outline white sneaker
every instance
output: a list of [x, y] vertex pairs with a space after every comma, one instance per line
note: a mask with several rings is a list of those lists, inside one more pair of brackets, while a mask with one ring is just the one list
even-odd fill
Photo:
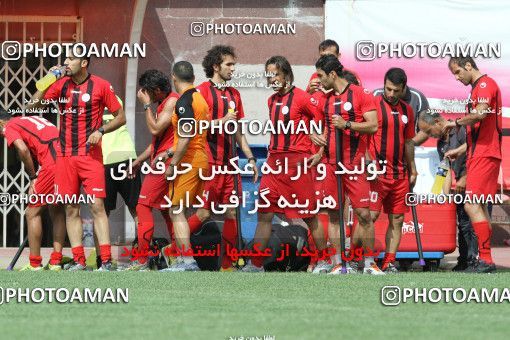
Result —
[[[342, 266], [343, 265], [339, 264], [335, 266], [334, 266], [328, 274], [329, 275], [338, 275], [343, 274], [342, 271]], [[347, 261], [346, 266], [346, 274], [357, 274], [357, 270], [356, 270], [350, 266], [350, 265]]]
[[252, 272], [254, 273], [259, 272], [263, 272], [265, 271], [263, 267], [258, 267], [252, 264], [251, 260], [250, 260], [247, 265], [242, 268], [241, 271], [242, 272]]
[[312, 272], [312, 274], [326, 274], [331, 271], [334, 266], [326, 261], [324, 260], [320, 261], [319, 261], [315, 267]]
[[369, 267], [365, 266], [365, 267], [363, 270], [363, 274], [376, 275], [386, 275], [376, 264], [372, 262]]

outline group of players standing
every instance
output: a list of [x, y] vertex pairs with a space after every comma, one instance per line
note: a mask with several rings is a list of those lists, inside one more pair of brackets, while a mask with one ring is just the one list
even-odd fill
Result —
[[[396, 272], [395, 257], [400, 241], [404, 214], [409, 210], [404, 198], [416, 182], [417, 172], [414, 160], [415, 126], [420, 126], [423, 134], [430, 134], [437, 121], [426, 119], [417, 124], [414, 110], [404, 99], [408, 91], [406, 74], [402, 69], [392, 68], [385, 73], [383, 90], [377, 95], [359, 85], [359, 79], [341, 64], [338, 44], [328, 39], [319, 45], [320, 57], [306, 91], [295, 87], [292, 67], [284, 56], [273, 56], [265, 62], [268, 83], [275, 93], [268, 98], [269, 118], [272, 122], [321, 122], [323, 133], [271, 134], [266, 163], [271, 166], [287, 162], [289, 171], [284, 174], [263, 174], [259, 190], [265, 192], [270, 205], [259, 209], [254, 245], [263, 250], [269, 242], [273, 217], [278, 214], [290, 219], [302, 219], [310, 229], [310, 240], [322, 260], [313, 262], [313, 273], [362, 273], [375, 275]], [[218, 45], [208, 51], [202, 64], [208, 80], [195, 88], [193, 66], [185, 61], [178, 62], [172, 67], [171, 79], [161, 71], [149, 70], [140, 75], [137, 97], [143, 107], [148, 128], [153, 137], [152, 142], [132, 164], [132, 176], [139, 176], [139, 168], [145, 162], [165, 162], [165, 174], [146, 174], [136, 208], [138, 220], [138, 250], [141, 255], [149, 249], [154, 229], [153, 209], [162, 211], [174, 249], [190, 249], [190, 234], [196, 232], [211, 215], [211, 203], [228, 203], [240, 176], [218, 174], [204, 182], [199, 174], [215, 166], [229, 166], [229, 160], [234, 157], [232, 143], [238, 144], [252, 166], [254, 183], [258, 177], [256, 161], [244, 135], [239, 128], [233, 136], [216, 130], [210, 133], [197, 129], [203, 119], [221, 124], [245, 118], [240, 92], [228, 85], [235, 71], [236, 55], [233, 47]], [[32, 180], [31, 190], [50, 193], [50, 185], [40, 183], [54, 181], [57, 194], [78, 195], [81, 184], [86, 194], [95, 194], [92, 210], [100, 251], [100, 270], [112, 270], [108, 222], [104, 209], [105, 184], [100, 141], [102, 135], [125, 124], [125, 115], [109, 83], [87, 71], [89, 59], [67, 56], [64, 75], [45, 92], [37, 92], [32, 99], [68, 99], [59, 109], [74, 109], [70, 114], [63, 115], [59, 134], [54, 130], [51, 138], [41, 139], [48, 124], [35, 133], [30, 131], [27, 138], [38, 139], [26, 144], [33, 150], [54, 148], [52, 162], [38, 159], [41, 169], [38, 176], [33, 168], [28, 170]], [[446, 155], [453, 158], [467, 152], [467, 192], [495, 195], [497, 176], [501, 159], [501, 95], [495, 81], [479, 72], [472, 58], [451, 58], [448, 65], [458, 81], [473, 87], [468, 111], [464, 117], [441, 125], [441, 134], [468, 125], [467, 145]], [[490, 224], [484, 205], [470, 204], [466, 209], [478, 237], [480, 259], [471, 265], [474, 272], [490, 272], [496, 270], [490, 255]], [[339, 206], [338, 187], [351, 203], [357, 222], [351, 232], [350, 251], [362, 248], [365, 259], [343, 263], [341, 257]], [[65, 205], [65, 217], [74, 260], [68, 270], [86, 269], [84, 251], [81, 241], [82, 229], [78, 205]], [[335, 207], [319, 213], [328, 216], [328, 228], [324, 228], [318, 216], [295, 208], [280, 208], [277, 201], [282, 197], [309, 201], [308, 212], [316, 208], [317, 196], [332, 196], [337, 202]], [[371, 256], [375, 239], [374, 224], [383, 206], [389, 218], [385, 255], [380, 267]], [[355, 180], [345, 174], [339, 177], [335, 174], [339, 161], [346, 170], [357, 169], [372, 161], [379, 168], [385, 166], [386, 172], [370, 182], [366, 173], [358, 174]], [[2, 116], [0, 123], [9, 145], [21, 139], [29, 124]], [[235, 209], [229, 208], [224, 215], [223, 238], [225, 243], [236, 246], [238, 228]], [[30, 239], [30, 268], [40, 268], [40, 224]], [[200, 269], [192, 256], [180, 256], [166, 271], [194, 271]], [[179, 206], [186, 197], [200, 196], [206, 204], [188, 217]], [[49, 264], [56, 268], [60, 260], [64, 234], [61, 222], [54, 232], [56, 245]], [[264, 256], [253, 256], [242, 271], [263, 272]], [[148, 270], [148, 257], [140, 256], [126, 268], [132, 270]], [[326, 177], [320, 181], [315, 179], [313, 170], [320, 162], [326, 165]], [[184, 122], [194, 121], [197, 132], [193, 137], [184, 137]], [[236, 270], [230, 258], [223, 251], [221, 271]], [[102, 114], [106, 106], [115, 118], [102, 126]], [[291, 180], [305, 161], [312, 171]], [[328, 256], [328, 242], [336, 249], [336, 255]], [[191, 164], [191, 171], [179, 173], [184, 164]], [[158, 105], [155, 113], [152, 104]]]

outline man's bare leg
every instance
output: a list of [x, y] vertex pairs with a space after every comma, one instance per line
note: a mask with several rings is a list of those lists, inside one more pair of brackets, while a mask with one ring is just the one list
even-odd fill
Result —
[[111, 261], [111, 248], [108, 217], [105, 210], [104, 205], [104, 199], [96, 197], [93, 202], [90, 206], [93, 217], [94, 223], [94, 229], [96, 233], [100, 250], [99, 254], [101, 258], [102, 263], [105, 263]]
[[85, 258], [84, 249], [82, 243], [82, 238], [83, 232], [81, 219], [80, 214], [80, 204], [69, 204], [65, 206], [66, 222], [66, 226], [67, 232], [71, 246], [73, 257], [74, 262], [85, 266]]
[[50, 205], [48, 209], [52, 221], [53, 227], [53, 251], [50, 258], [50, 265], [57, 266], [55, 265], [60, 265], [62, 258], [62, 253], [63, 245], [65, 241], [66, 231], [66, 215], [64, 206], [60, 205]]
[[41, 267], [42, 258], [40, 254], [40, 250], [42, 237], [42, 222], [41, 217], [42, 207], [34, 207], [30, 206], [25, 210], [25, 215], [27, 219], [28, 235], [28, 239], [30, 251], [29, 259], [31, 267]]

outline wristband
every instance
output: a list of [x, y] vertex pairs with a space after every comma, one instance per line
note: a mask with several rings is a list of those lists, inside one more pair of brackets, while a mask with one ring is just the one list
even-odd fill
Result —
[[104, 129], [105, 128], [101, 127], [96, 131], [99, 131], [103, 136], [104, 134]]
[[150, 109], [150, 105], [152, 104], [148, 103], [146, 104], [145, 105], [144, 103], [143, 108], [145, 112], [149, 107]]
[[29, 179], [32, 180], [37, 179], [38, 175], [36, 174], [32, 176], [29, 176]]
[[347, 121], [345, 125], [345, 129], [347, 130], [351, 128], [351, 122], [349, 121]]
[[255, 157], [250, 157], [249, 159], [248, 157], [248, 161], [249, 163], [252, 159], [256, 164], [257, 160]]

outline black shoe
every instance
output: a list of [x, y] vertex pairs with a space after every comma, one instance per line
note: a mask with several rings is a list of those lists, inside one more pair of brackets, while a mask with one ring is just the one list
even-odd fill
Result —
[[96, 265], [98, 270], [101, 266], [102, 265], [102, 261], [100, 256], [96, 256]]
[[482, 260], [479, 260], [471, 264], [466, 268], [465, 272], [470, 273], [491, 273], [496, 272], [496, 267], [494, 263], [490, 264], [489, 264]]
[[468, 267], [468, 263], [463, 261], [459, 261], [452, 269], [452, 271], [457, 272], [465, 271]]

